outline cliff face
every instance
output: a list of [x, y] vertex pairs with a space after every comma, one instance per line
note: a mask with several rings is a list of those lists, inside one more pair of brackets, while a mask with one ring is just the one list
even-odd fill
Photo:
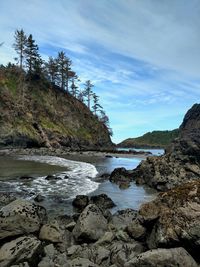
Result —
[[193, 179], [200, 179], [200, 104], [195, 104], [186, 114], [184, 118], [183, 122], [180, 127], [180, 131], [179, 138], [175, 139], [172, 143], [168, 148], [165, 155], [160, 157], [148, 157], [147, 160], [142, 162], [134, 171], [134, 177], [137, 183], [141, 184], [145, 183], [159, 190], [166, 190]]
[[15, 73], [10, 72], [0, 76], [0, 147], [52, 147], [58, 147], [63, 146], [75, 149], [97, 149], [111, 147], [112, 143], [107, 129], [88, 109], [84, 104], [65, 92], [60, 91], [59, 88], [52, 88], [46, 81], [37, 80], [30, 82], [21, 78]]
[[135, 138], [129, 138], [123, 141], [116, 146], [120, 147], [129, 148], [133, 147], [138, 148], [164, 148], [168, 146], [174, 139], [178, 137], [179, 132], [178, 129], [174, 129], [176, 130], [168, 131], [157, 131], [149, 132], [145, 134], [142, 136]]

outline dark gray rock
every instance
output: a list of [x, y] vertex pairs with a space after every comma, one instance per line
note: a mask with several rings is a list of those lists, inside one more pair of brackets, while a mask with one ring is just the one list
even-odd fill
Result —
[[85, 195], [77, 195], [75, 199], [73, 200], [72, 205], [80, 211], [82, 211], [89, 203], [89, 197]]
[[115, 204], [110, 197], [109, 197], [105, 194], [101, 194], [99, 195], [91, 196], [90, 201], [91, 204], [94, 204], [100, 208], [104, 210], [106, 209], [110, 209], [116, 206]]

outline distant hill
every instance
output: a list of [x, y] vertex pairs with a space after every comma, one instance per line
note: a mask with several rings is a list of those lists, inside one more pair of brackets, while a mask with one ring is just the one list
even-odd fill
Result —
[[67, 92], [61, 91], [59, 87], [53, 87], [49, 82], [41, 80], [29, 80], [24, 77], [20, 78], [21, 74], [17, 68], [13, 67], [9, 69], [2, 67], [0, 69], [0, 148], [11, 147], [69, 147], [73, 149], [95, 149], [112, 147], [113, 145], [111, 141], [109, 132], [106, 126], [101, 122], [97, 118], [85, 105]]
[[126, 148], [132, 147], [139, 148], [164, 148], [168, 146], [174, 139], [178, 137], [179, 131], [179, 129], [174, 129], [176, 130], [168, 131], [157, 131], [149, 132], [140, 137], [134, 138], [129, 138], [123, 141], [116, 146]]

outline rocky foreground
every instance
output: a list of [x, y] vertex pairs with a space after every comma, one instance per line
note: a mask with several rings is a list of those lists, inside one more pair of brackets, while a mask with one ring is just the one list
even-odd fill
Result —
[[72, 216], [62, 216], [49, 220], [45, 208], [34, 203], [20, 199], [13, 200], [9, 195], [1, 194], [1, 203], [8, 204], [3, 206], [0, 212], [0, 266], [3, 267], [29, 267], [53, 267], [57, 266], [70, 267], [123, 267], [121, 266], [130, 267], [173, 267], [177, 266], [192, 267], [197, 267], [200, 260], [200, 197], [200, 181], [193, 181], [164, 193], [160, 193], [154, 201], [142, 205], [139, 211], [135, 211], [130, 209], [119, 211], [113, 216], [108, 209], [115, 204], [105, 195], [95, 196], [90, 199], [86, 196], [77, 196], [73, 203], [76, 208], [77, 213]]

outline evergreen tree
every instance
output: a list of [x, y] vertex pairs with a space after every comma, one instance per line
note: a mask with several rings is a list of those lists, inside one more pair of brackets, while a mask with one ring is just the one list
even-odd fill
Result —
[[92, 108], [95, 115], [97, 115], [97, 111], [99, 111], [103, 108], [102, 107], [99, 103], [99, 96], [97, 96], [94, 92], [93, 95], [93, 104]]
[[58, 53], [57, 62], [58, 67], [58, 71], [60, 78], [60, 87], [64, 90], [66, 87], [66, 91], [69, 91], [69, 81], [71, 77], [73, 72], [71, 70], [72, 61], [67, 57], [63, 51], [62, 51]]
[[16, 30], [15, 33], [14, 37], [15, 39], [15, 44], [14, 42], [13, 46], [15, 50], [19, 56], [19, 64], [21, 70], [23, 67], [23, 60], [25, 56], [25, 52], [26, 46], [27, 38], [23, 30], [23, 29], [19, 30]]
[[38, 52], [39, 49], [37, 44], [35, 44], [35, 40], [33, 39], [32, 34], [30, 34], [27, 40], [25, 52], [26, 56], [26, 65], [28, 70], [28, 74], [32, 75], [33, 74], [40, 74], [41, 70], [42, 62], [42, 60]]
[[48, 61], [45, 65], [45, 70], [48, 78], [52, 84], [55, 84], [58, 77], [58, 68], [57, 61], [51, 57], [50, 56]]
[[110, 127], [109, 117], [107, 116], [104, 110], [100, 110], [100, 114], [99, 121], [103, 123], [103, 124], [107, 129], [111, 137], [113, 134], [113, 132], [111, 128]]
[[87, 80], [85, 83], [84, 96], [86, 97], [87, 105], [87, 106], [90, 110], [90, 104], [92, 95], [93, 95], [92, 87], [94, 87], [94, 86], [91, 82], [90, 80]]
[[75, 97], [77, 97], [78, 93], [79, 92], [78, 87], [75, 82], [75, 79], [77, 79], [77, 76], [72, 78], [71, 89], [71, 94]]

